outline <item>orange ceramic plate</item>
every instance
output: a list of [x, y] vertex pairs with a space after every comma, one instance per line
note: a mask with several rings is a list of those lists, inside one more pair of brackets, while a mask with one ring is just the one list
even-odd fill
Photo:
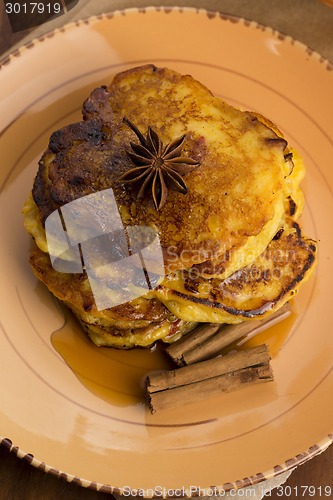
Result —
[[[1, 245], [0, 250], [1, 286], [0, 384], [1, 388], [0, 433], [8, 446], [17, 446], [20, 457], [27, 454], [34, 465], [63, 472], [70, 481], [74, 476], [83, 484], [107, 491], [128, 486], [142, 489], [147, 497], [160, 490], [164, 496], [178, 488], [185, 488], [187, 494], [205, 494], [211, 485], [228, 489], [262, 481], [303, 462], [329, 445], [333, 439], [333, 364], [332, 319], [333, 241], [331, 223], [333, 209], [332, 126], [333, 66], [298, 42], [257, 24], [226, 16], [188, 9], [158, 9], [150, 8], [105, 15], [67, 26], [29, 44], [2, 61], [0, 117], [1, 140]], [[272, 119], [306, 160], [307, 175], [303, 185], [306, 196], [303, 224], [306, 233], [319, 240], [319, 263], [315, 276], [302, 289], [293, 306], [293, 319], [269, 334], [267, 340], [274, 352], [273, 363], [275, 382], [252, 387], [180, 409], [151, 415], [142, 400], [142, 381], [147, 371], [159, 369], [159, 353], [96, 351], [33, 276], [27, 261], [30, 239], [24, 231], [21, 208], [30, 190], [38, 161], [52, 131], [80, 118], [80, 105], [95, 86], [109, 83], [116, 72], [150, 62], [192, 75], [231, 104], [260, 112]]]

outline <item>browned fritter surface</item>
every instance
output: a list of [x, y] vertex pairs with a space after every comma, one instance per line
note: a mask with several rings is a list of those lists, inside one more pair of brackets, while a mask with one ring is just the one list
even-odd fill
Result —
[[54, 270], [50, 261], [49, 255], [41, 251], [39, 248], [35, 247], [30, 256], [30, 262], [34, 272], [38, 279], [43, 282], [54, 295], [79, 315], [82, 320], [86, 323], [110, 327], [114, 325], [118, 329], [145, 328], [153, 323], [158, 324], [167, 319], [171, 319], [172, 315], [166, 307], [156, 299], [149, 300], [143, 297], [137, 299], [130, 302], [100, 311], [97, 310], [93, 296], [86, 273], [78, 274], [66, 273], [60, 273]]
[[289, 225], [273, 239], [261, 256], [255, 260], [253, 264], [240, 270], [223, 281], [216, 278], [208, 279], [182, 272], [174, 277], [170, 276], [154, 293], [161, 300], [176, 314], [184, 320], [189, 313], [195, 322], [197, 314], [207, 314], [207, 321], [217, 321], [219, 317], [209, 316], [215, 312], [220, 315], [221, 322], [236, 322], [246, 319], [265, 316], [276, 310], [293, 297], [298, 291], [301, 282], [306, 280], [312, 273], [316, 262], [316, 242], [302, 236], [299, 225], [291, 220]]
[[[149, 65], [122, 73], [116, 76], [110, 86], [94, 90], [83, 106], [84, 121], [66, 127], [52, 134], [48, 148], [41, 160], [33, 189], [33, 197], [38, 207], [42, 223], [56, 209], [69, 202], [89, 194], [112, 187], [115, 195], [124, 225], [149, 225], [157, 228], [164, 251], [166, 265], [170, 264], [174, 270], [188, 268], [193, 264], [206, 261], [243, 247], [251, 236], [257, 236], [274, 216], [277, 202], [281, 199], [285, 142], [251, 113], [242, 113], [216, 98], [203, 86], [190, 77]], [[141, 200], [136, 199], [139, 185], [123, 185], [116, 180], [133, 165], [125, 152], [131, 140], [136, 142], [136, 137], [122, 119], [125, 115], [145, 134], [149, 124], [157, 131], [165, 144], [186, 131], [184, 154], [200, 162], [200, 167], [185, 177], [189, 192], [185, 195], [171, 191], [162, 210], [156, 212], [150, 195]]]

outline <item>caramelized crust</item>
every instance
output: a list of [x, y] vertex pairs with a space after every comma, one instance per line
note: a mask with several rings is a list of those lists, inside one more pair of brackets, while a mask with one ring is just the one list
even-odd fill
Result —
[[[182, 76], [170, 70], [149, 65], [127, 71], [116, 76], [110, 86], [94, 90], [83, 106], [83, 121], [66, 127], [52, 134], [48, 148], [41, 160], [33, 189], [33, 196], [38, 208], [42, 224], [52, 211], [71, 201], [91, 193], [112, 187], [114, 191], [124, 225], [147, 225], [157, 228], [164, 251], [166, 271], [188, 268], [201, 262], [217, 262], [230, 251], [235, 255], [250, 251], [252, 260], [263, 251], [282, 223], [284, 211], [286, 164], [284, 157], [286, 142], [252, 113], [239, 111], [212, 95], [209, 90], [189, 76]], [[153, 126], [165, 144], [186, 132], [186, 138], [183, 153], [200, 162], [200, 167], [184, 177], [189, 191], [187, 195], [171, 191], [163, 208], [157, 212], [149, 195], [140, 201], [137, 197], [139, 185], [124, 185], [117, 181], [121, 175], [133, 166], [125, 151], [131, 141], [137, 140], [134, 134], [123, 122], [125, 115], [145, 134], [149, 125]], [[236, 256], [234, 261], [227, 261], [223, 271], [225, 276], [238, 269]]]
[[156, 299], [150, 300], [144, 297], [140, 297], [130, 302], [108, 309], [101, 311], [97, 310], [91, 289], [87, 277], [85, 273], [80, 274], [60, 273], [54, 270], [51, 264], [49, 256], [36, 247], [31, 253], [30, 258], [30, 263], [34, 272], [38, 279], [44, 283], [53, 294], [76, 313], [78, 314], [85, 323], [106, 326], [113, 326], [119, 329], [144, 328], [154, 323], [159, 323], [167, 319], [173, 321], [174, 317], [164, 305]]
[[191, 273], [181, 272], [167, 278], [164, 283], [154, 291], [154, 296], [160, 300], [176, 315], [184, 320], [189, 318], [193, 320], [222, 323], [236, 323], [252, 318], [265, 317], [281, 307], [297, 293], [301, 283], [307, 281], [313, 272], [316, 264], [316, 244], [313, 240], [303, 237], [299, 225], [290, 219], [284, 229], [278, 233], [265, 250], [251, 265], [243, 268], [224, 280], [216, 278], [206, 279], [199, 275], [195, 276], [192, 268]]
[[[190, 76], [183, 76], [168, 69], [147, 65], [117, 74], [109, 87], [96, 88], [83, 104], [83, 120], [52, 133], [47, 149], [41, 158], [32, 193], [23, 210], [26, 230], [34, 236], [37, 245], [31, 253], [30, 260], [34, 273], [54, 295], [71, 309], [95, 344], [124, 348], [152, 345], [156, 340], [173, 341], [194, 327], [198, 322], [235, 323], [269, 315], [292, 297], [313, 272], [316, 260], [316, 243], [302, 236], [296, 220], [302, 212], [303, 198], [299, 185], [305, 171], [300, 158], [289, 149], [279, 130], [266, 118], [257, 114], [238, 110], [212, 95], [209, 90]], [[70, 274], [56, 272], [50, 262], [44, 228], [46, 219], [51, 213], [70, 202], [109, 188], [113, 189], [119, 212], [109, 217], [120, 215], [124, 226], [151, 226], [158, 232], [164, 256], [166, 277], [161, 285], [144, 296], [113, 308], [102, 310], [97, 309], [86, 273]], [[134, 166], [126, 152], [131, 142], [137, 143], [141, 133], [146, 134], [149, 125], [157, 132], [164, 145], [186, 133], [182, 154], [200, 162], [200, 166], [183, 176], [188, 189], [187, 195], [170, 190], [164, 205], [157, 211], [148, 190], [142, 199], [137, 198], [141, 183], [125, 184], [118, 179]], [[94, 225], [99, 213], [86, 217], [81, 213], [79, 229], [88, 235], [87, 219]], [[139, 135], [124, 123], [124, 116], [138, 128]]]
[[158, 300], [154, 298], [142, 297], [127, 303], [101, 311], [97, 311], [86, 274], [66, 274], [55, 271], [52, 266], [48, 255], [36, 247], [31, 253], [30, 262], [36, 277], [45, 284], [52, 293], [63, 303], [72, 310], [86, 332], [95, 345], [127, 349], [138, 347], [149, 347], [159, 340], [169, 343], [176, 340], [196, 326], [195, 322], [186, 322], [177, 318]]

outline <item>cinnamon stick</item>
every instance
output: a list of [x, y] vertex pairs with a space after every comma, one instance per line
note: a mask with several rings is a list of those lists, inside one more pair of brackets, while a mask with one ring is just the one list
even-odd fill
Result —
[[234, 352], [224, 356], [217, 357], [190, 365], [148, 376], [148, 385], [150, 390], [154, 392], [183, 385], [187, 385], [202, 380], [211, 378], [245, 368], [252, 366], [269, 363], [271, 359], [266, 345], [262, 345]]
[[181, 366], [184, 364], [182, 359], [183, 353], [192, 349], [196, 347], [200, 343], [202, 343], [206, 341], [210, 338], [221, 328], [221, 324], [209, 323], [202, 323], [191, 331], [190, 333], [184, 336], [180, 339], [169, 345], [165, 350], [171, 357], [177, 365]]
[[245, 321], [238, 324], [230, 325], [222, 324], [217, 329], [214, 323], [212, 329], [207, 329], [208, 334], [201, 336], [201, 331], [206, 331], [204, 326], [200, 325], [182, 339], [167, 347], [166, 351], [178, 366], [190, 365], [199, 361], [205, 360], [217, 355], [226, 347], [234, 342], [247, 336], [252, 337], [267, 328], [286, 318], [290, 313], [290, 308], [289, 304], [285, 304], [282, 308], [268, 316], [266, 319]]
[[147, 377], [146, 385], [149, 407], [152, 413], [165, 409], [170, 409], [181, 405], [188, 404], [205, 399], [224, 392], [230, 392], [254, 383], [264, 382], [273, 380], [273, 373], [269, 363], [270, 359], [267, 346], [263, 345], [253, 348], [233, 353], [166, 372], [152, 375]]

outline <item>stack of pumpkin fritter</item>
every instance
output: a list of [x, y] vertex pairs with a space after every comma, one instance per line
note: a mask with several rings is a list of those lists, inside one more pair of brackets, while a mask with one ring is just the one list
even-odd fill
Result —
[[[24, 207], [25, 227], [37, 242], [29, 259], [36, 275], [58, 299], [72, 309], [95, 344], [124, 348], [152, 345], [157, 339], [172, 342], [201, 322], [234, 323], [265, 317], [279, 308], [298, 292], [300, 286], [312, 273], [316, 259], [316, 245], [313, 240], [303, 237], [297, 221], [303, 209], [303, 196], [299, 186], [304, 174], [303, 163], [272, 123], [258, 114], [240, 111], [216, 97], [205, 87], [190, 76], [183, 76], [168, 69], [147, 65], [117, 74], [109, 86], [95, 89], [83, 105], [83, 120], [52, 133], [48, 148], [42, 156], [31, 194]], [[156, 286], [143, 295], [125, 303], [104, 309], [97, 308], [86, 271], [66, 274], [55, 270], [50, 260], [44, 225], [51, 214], [72, 201], [112, 188], [123, 227], [151, 227], [158, 234], [163, 253], [165, 277]]]

